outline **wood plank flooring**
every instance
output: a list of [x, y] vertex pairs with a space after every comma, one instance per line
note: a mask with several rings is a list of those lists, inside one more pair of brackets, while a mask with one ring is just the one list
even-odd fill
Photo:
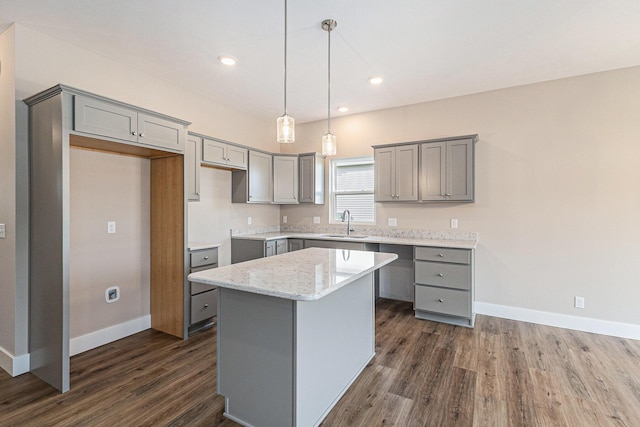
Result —
[[[322, 427], [354, 426], [640, 426], [640, 342], [483, 316], [478, 316], [475, 330], [414, 319], [411, 303], [381, 300], [376, 307], [376, 356], [323, 422]], [[149, 330], [73, 357], [71, 361], [71, 391], [62, 395], [30, 374], [13, 378], [0, 370], [0, 426], [238, 426], [222, 416], [224, 401], [215, 392], [216, 341], [214, 328], [183, 341], [162, 333]]]

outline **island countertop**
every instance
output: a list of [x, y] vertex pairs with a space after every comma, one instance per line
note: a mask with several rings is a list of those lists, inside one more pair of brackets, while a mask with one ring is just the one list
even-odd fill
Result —
[[253, 260], [199, 272], [191, 273], [188, 277], [189, 281], [287, 299], [303, 301], [317, 300], [331, 293], [398, 258], [397, 254], [364, 251], [318, 248], [310, 248], [275, 256]]

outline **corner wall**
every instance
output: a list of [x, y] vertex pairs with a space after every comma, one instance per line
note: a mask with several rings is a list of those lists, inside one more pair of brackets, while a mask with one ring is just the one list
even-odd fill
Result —
[[[478, 133], [480, 142], [476, 145], [476, 202], [472, 204], [429, 204], [377, 203], [376, 208], [377, 225], [385, 228], [389, 217], [398, 218], [398, 228], [448, 229], [451, 217], [459, 219], [459, 231], [479, 231], [479, 244], [476, 256], [476, 301], [493, 314], [521, 309], [539, 312], [538, 320], [550, 313], [619, 323], [620, 329], [629, 324], [640, 338], [639, 284], [640, 272], [640, 190], [640, 120], [640, 66], [588, 75], [332, 119], [332, 131], [337, 135], [338, 157], [373, 155], [372, 145]], [[299, 125], [296, 130], [299, 143], [289, 149], [300, 151], [319, 151], [322, 134], [326, 131], [326, 120]], [[282, 206], [281, 215], [287, 215], [289, 224], [312, 225], [312, 216], [319, 214], [326, 225], [329, 203], [322, 206]], [[585, 296], [585, 310], [573, 308], [574, 296]]]

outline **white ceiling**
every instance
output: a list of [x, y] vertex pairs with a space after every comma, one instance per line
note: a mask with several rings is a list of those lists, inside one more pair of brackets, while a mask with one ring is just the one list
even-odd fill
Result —
[[[289, 25], [288, 112], [299, 122], [323, 119], [327, 112], [327, 33], [321, 29], [321, 21], [330, 17], [339, 23], [332, 35], [332, 114], [338, 115], [334, 108], [344, 104], [351, 108], [348, 114], [398, 106], [594, 72], [640, 65], [640, 0], [289, 0]], [[265, 118], [275, 118], [283, 113], [283, 56], [284, 0], [0, 0], [0, 31], [15, 22], [89, 50], [243, 111]], [[233, 55], [240, 61], [232, 68], [223, 67], [216, 59], [221, 54]], [[366, 78], [380, 74], [385, 80], [381, 86], [371, 86]]]

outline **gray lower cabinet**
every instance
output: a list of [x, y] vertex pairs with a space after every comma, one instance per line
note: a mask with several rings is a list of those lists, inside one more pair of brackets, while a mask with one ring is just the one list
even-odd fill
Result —
[[[211, 286], [189, 281], [190, 307], [189, 335], [201, 330], [207, 328], [213, 324], [213, 319], [217, 314], [217, 307], [218, 289]], [[190, 267], [190, 272], [195, 272], [218, 267], [218, 248], [208, 248], [210, 249], [192, 250], [189, 253]]]
[[201, 148], [202, 138], [188, 134], [185, 149], [185, 190], [187, 194], [188, 201], [200, 201], [200, 182]]
[[288, 239], [288, 251], [290, 252], [300, 250], [304, 248], [304, 240], [300, 239]]
[[298, 155], [273, 155], [273, 202], [277, 204], [298, 204]]
[[249, 159], [247, 171], [232, 171], [232, 203], [267, 203], [269, 204], [273, 202], [273, 172], [272, 155], [267, 153], [251, 150], [249, 150]]
[[474, 252], [470, 249], [460, 249], [429, 247], [414, 247], [414, 271], [415, 295], [414, 304], [415, 314], [417, 318], [444, 322], [469, 327], [473, 327], [475, 319], [474, 302]]
[[324, 204], [324, 170], [325, 156], [315, 153], [305, 153], [299, 155], [299, 203]]
[[474, 176], [475, 136], [421, 144], [420, 197], [421, 201], [451, 201], [470, 202], [474, 200]]
[[74, 95], [74, 118], [73, 127], [74, 131], [80, 132], [101, 137], [106, 137], [157, 148], [167, 149], [177, 152], [183, 152], [186, 138], [186, 123], [144, 110], [133, 108], [118, 102], [97, 97], [87, 97], [79, 95]]
[[231, 238], [231, 263], [233, 264], [260, 258], [272, 256], [285, 253], [288, 251], [288, 239], [266, 240], [255, 240], [251, 239]]
[[248, 165], [248, 149], [237, 145], [222, 141], [204, 137], [202, 144], [202, 163], [206, 165], [216, 166], [220, 166], [224, 168], [229, 168], [246, 170]]

